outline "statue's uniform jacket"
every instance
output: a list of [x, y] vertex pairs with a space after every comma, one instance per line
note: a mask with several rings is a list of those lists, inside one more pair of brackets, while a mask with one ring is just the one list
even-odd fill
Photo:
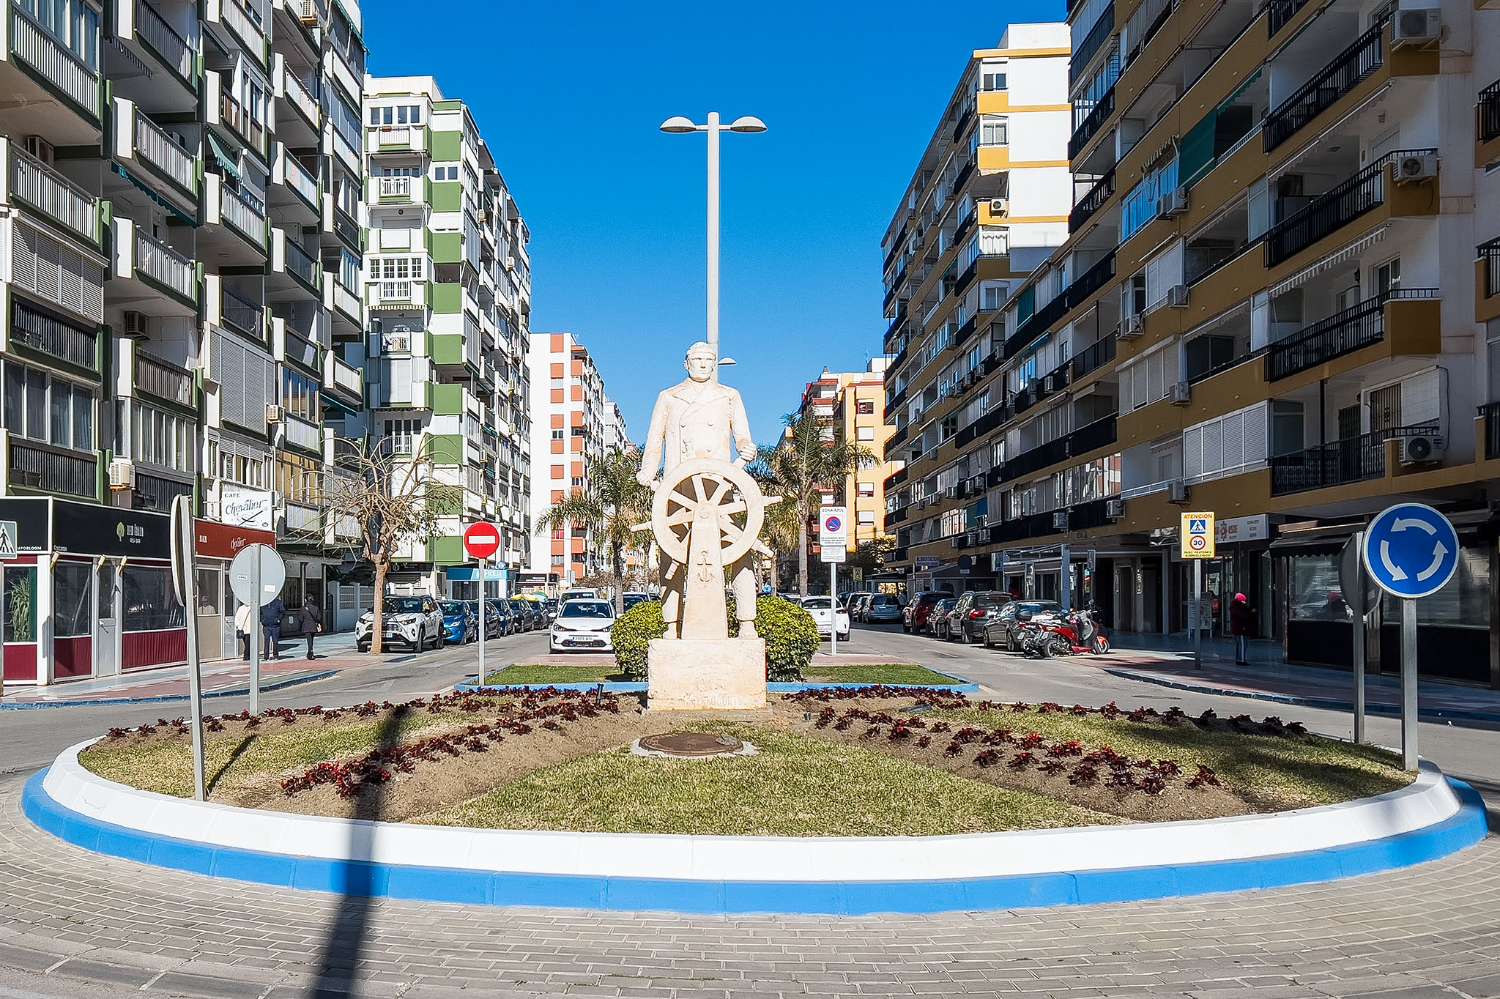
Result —
[[665, 462], [664, 474], [669, 474], [679, 464], [693, 458], [705, 457], [733, 461], [729, 448], [731, 442], [745, 461], [754, 456], [755, 448], [741, 396], [735, 389], [716, 383], [700, 383], [686, 380], [658, 394], [644, 448], [641, 467], [653, 471]]

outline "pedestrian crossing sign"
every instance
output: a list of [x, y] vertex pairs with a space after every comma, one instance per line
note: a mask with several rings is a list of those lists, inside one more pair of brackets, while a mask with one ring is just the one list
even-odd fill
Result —
[[12, 559], [17, 557], [17, 521], [0, 521], [0, 559]]
[[1215, 557], [1215, 516], [1213, 512], [1190, 512], [1181, 514], [1181, 524], [1180, 537], [1181, 547], [1180, 556], [1184, 559], [1211, 559]]

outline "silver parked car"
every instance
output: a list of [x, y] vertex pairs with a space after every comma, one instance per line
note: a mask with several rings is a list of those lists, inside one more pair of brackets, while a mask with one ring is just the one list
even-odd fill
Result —
[[902, 606], [898, 598], [892, 594], [878, 593], [872, 595], [864, 605], [861, 620], [869, 624], [892, 623], [902, 623]]

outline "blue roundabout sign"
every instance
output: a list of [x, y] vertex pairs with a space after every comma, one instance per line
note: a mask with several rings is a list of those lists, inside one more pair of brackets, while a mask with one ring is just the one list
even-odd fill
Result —
[[1411, 599], [1428, 596], [1442, 588], [1454, 575], [1458, 563], [1459, 542], [1456, 530], [1446, 516], [1429, 506], [1418, 503], [1403, 503], [1389, 507], [1376, 516], [1365, 531], [1362, 557], [1370, 576], [1382, 589], [1394, 596]]

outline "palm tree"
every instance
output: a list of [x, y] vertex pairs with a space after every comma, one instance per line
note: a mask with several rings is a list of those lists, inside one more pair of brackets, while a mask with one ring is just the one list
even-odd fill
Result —
[[779, 505], [796, 517], [799, 587], [802, 597], [808, 593], [808, 521], [821, 505], [822, 492], [830, 490], [842, 490], [849, 475], [865, 461], [874, 459], [874, 454], [862, 445], [830, 438], [830, 422], [807, 411], [783, 417], [786, 430], [783, 437], [775, 446], [763, 447], [757, 461], [758, 472], [769, 492], [784, 497]]
[[649, 487], [641, 485], [636, 479], [640, 458], [635, 448], [614, 448], [603, 456], [589, 459], [586, 470], [586, 487], [577, 488], [543, 514], [536, 525], [538, 534], [559, 530], [572, 524], [587, 529], [607, 551], [617, 613], [623, 611], [623, 598], [626, 551], [646, 540], [631, 526], [649, 520], [653, 493]]

